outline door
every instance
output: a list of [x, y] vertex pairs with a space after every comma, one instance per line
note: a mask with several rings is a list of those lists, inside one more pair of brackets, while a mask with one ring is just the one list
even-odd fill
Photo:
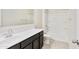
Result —
[[37, 38], [37, 39], [33, 41], [33, 49], [39, 49], [40, 47], [39, 42], [39, 38]]

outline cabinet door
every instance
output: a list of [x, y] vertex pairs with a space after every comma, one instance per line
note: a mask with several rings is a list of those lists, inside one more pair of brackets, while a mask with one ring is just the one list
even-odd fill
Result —
[[40, 36], [40, 48], [42, 48], [43, 44], [43, 36]]
[[30, 44], [31, 43], [37, 38], [39, 37], [39, 34], [34, 34], [36, 35], [29, 37], [31, 38], [25, 39], [25, 40], [21, 42], [21, 48], [23, 48]]
[[23, 49], [32, 49], [32, 43], [30, 44]]
[[39, 49], [40, 48], [39, 43], [39, 38], [33, 41], [33, 49]]
[[17, 44], [13, 46], [7, 49], [20, 49], [20, 44]]

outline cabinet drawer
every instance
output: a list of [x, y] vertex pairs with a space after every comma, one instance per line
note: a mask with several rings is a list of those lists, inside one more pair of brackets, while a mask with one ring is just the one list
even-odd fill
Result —
[[39, 37], [39, 34], [37, 34], [21, 42], [21, 48], [23, 48], [29, 44], [33, 42], [33, 40], [34, 40]]
[[27, 46], [23, 48], [25, 49], [32, 49], [32, 43]]
[[17, 44], [13, 46], [7, 49], [20, 49], [20, 44]]

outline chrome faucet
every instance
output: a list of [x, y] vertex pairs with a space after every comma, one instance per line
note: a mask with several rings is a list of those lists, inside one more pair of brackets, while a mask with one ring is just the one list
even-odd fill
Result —
[[77, 40], [71, 42], [75, 44], [75, 42], [78, 46], [79, 45], [79, 41]]
[[12, 29], [8, 29], [8, 31], [5, 37], [7, 38], [12, 36], [13, 32], [13, 30]]

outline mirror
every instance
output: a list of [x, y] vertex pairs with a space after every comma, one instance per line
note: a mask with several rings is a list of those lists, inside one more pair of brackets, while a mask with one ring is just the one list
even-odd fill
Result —
[[31, 9], [1, 9], [1, 23], [2, 21], [1, 25], [4, 26], [18, 25], [32, 24], [33, 24], [33, 10]]

